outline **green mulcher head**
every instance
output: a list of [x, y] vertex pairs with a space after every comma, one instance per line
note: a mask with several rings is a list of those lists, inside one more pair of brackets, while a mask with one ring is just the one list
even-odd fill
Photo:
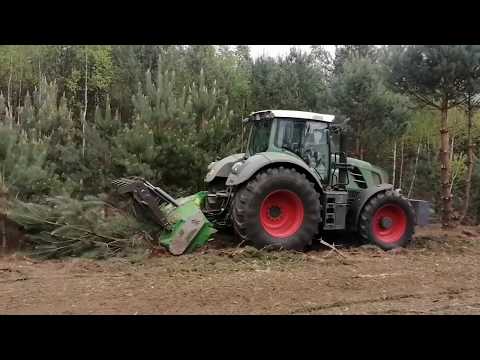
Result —
[[205, 245], [211, 237], [216, 231], [203, 214], [201, 210], [201, 206], [207, 196], [207, 192], [199, 192], [193, 195], [183, 198], [175, 199], [167, 193], [158, 187], [141, 178], [135, 177], [117, 179], [112, 182], [120, 195], [130, 196], [133, 201], [133, 214], [142, 221], [152, 221], [160, 227], [162, 231], [159, 236], [159, 243], [167, 248], [173, 255], [179, 255], [193, 251]]

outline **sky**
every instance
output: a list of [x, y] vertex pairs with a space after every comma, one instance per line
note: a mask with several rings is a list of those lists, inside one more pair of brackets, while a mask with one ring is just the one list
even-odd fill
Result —
[[[288, 54], [290, 48], [295, 47], [300, 49], [304, 51], [309, 51], [311, 45], [249, 45], [251, 52], [251, 56], [255, 59], [264, 54], [268, 56], [274, 57]], [[335, 49], [335, 45], [323, 45], [325, 48], [333, 53]]]

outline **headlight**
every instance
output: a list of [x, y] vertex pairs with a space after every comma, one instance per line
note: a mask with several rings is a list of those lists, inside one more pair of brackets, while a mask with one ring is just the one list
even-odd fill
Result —
[[235, 163], [232, 167], [232, 173], [237, 174], [242, 166], [243, 164], [244, 163], [240, 161], [240, 162]]

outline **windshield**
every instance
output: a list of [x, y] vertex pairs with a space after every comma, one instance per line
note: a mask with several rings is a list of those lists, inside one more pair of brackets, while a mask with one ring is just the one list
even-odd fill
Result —
[[260, 120], [252, 122], [248, 145], [248, 153], [251, 155], [258, 153], [267, 151], [269, 143], [270, 131], [273, 119], [266, 119], [264, 120]]
[[275, 146], [282, 149], [287, 150], [295, 154], [301, 158], [311, 167], [315, 169], [323, 181], [328, 181], [328, 174], [330, 163], [329, 155], [328, 126], [322, 122], [300, 120], [284, 119], [278, 119], [278, 124], [275, 136]]

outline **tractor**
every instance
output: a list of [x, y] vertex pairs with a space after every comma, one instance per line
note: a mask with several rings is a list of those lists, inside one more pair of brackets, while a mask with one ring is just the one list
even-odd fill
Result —
[[347, 157], [345, 136], [340, 126], [333, 124], [335, 116], [301, 111], [267, 110], [252, 113], [244, 121], [250, 129], [245, 153], [234, 154], [209, 164], [205, 179], [207, 191], [203, 191], [185, 198], [175, 199], [159, 188], [140, 178], [124, 178], [113, 181], [121, 194], [129, 194], [136, 204], [138, 215], [146, 210], [163, 231], [159, 237], [161, 244], [169, 248], [172, 254], [179, 255], [204, 245], [213, 233], [220, 229], [232, 229], [241, 242], [248, 243], [258, 248], [281, 249], [303, 251], [311, 245], [313, 240], [331, 234], [348, 232], [358, 234], [361, 240], [387, 250], [407, 245], [411, 241], [415, 225], [427, 225], [429, 220], [429, 205], [426, 201], [407, 199], [388, 182], [388, 176], [383, 170], [364, 161]]
[[[341, 128], [333, 124], [334, 116], [301, 111], [268, 110], [251, 113], [244, 121], [250, 128], [246, 153], [235, 154], [210, 164], [205, 180], [209, 191], [202, 210], [206, 217], [217, 228], [232, 228], [241, 241], [251, 244], [258, 248], [289, 249], [301, 251], [308, 247], [316, 236], [341, 231], [357, 233], [362, 241], [376, 245], [386, 250], [405, 246], [412, 238], [422, 201], [405, 199], [388, 181], [388, 176], [383, 170], [364, 161], [347, 157], [344, 134]], [[425, 223], [424, 215], [421, 220]]]

